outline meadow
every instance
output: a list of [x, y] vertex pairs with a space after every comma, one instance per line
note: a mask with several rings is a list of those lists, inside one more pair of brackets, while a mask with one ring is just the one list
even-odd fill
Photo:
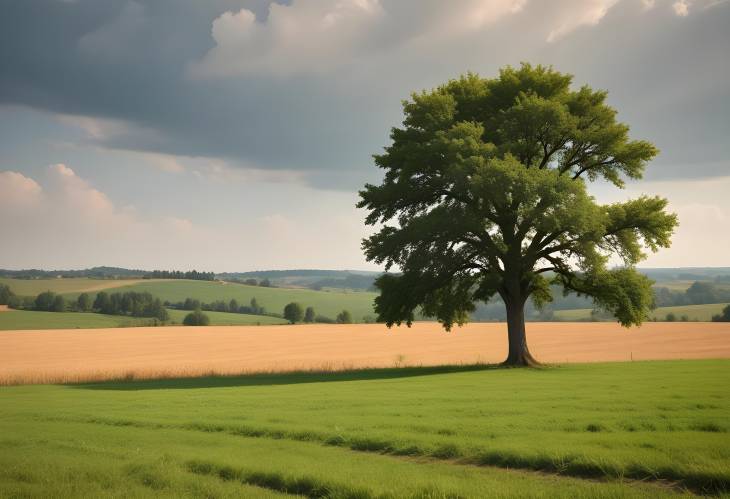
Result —
[[[228, 301], [235, 299], [242, 305], [248, 305], [251, 299], [255, 298], [268, 312], [282, 313], [284, 306], [291, 302], [298, 302], [304, 307], [313, 306], [316, 313], [333, 319], [343, 310], [350, 310], [354, 322], [362, 322], [365, 316], [374, 317], [373, 301], [377, 294], [372, 292], [333, 290], [318, 291], [299, 288], [276, 288], [255, 286], [219, 281], [171, 280], [100, 280], [81, 278], [72, 279], [42, 279], [32, 280], [10, 279], [0, 279], [0, 284], [7, 284], [14, 293], [23, 296], [34, 296], [44, 291], [48, 290], [63, 294], [67, 299], [74, 300], [83, 292], [89, 293], [93, 298], [98, 291], [119, 292], [133, 291], [140, 292], [148, 292], [164, 301], [179, 302], [189, 297], [208, 303], [218, 300]], [[258, 322], [265, 324], [271, 322], [262, 317]], [[232, 324], [257, 322], [229, 322]]]
[[318, 497], [342, 498], [591, 497], [674, 497], [704, 494], [727, 497], [730, 490], [730, 398], [727, 391], [730, 360], [705, 360], [566, 365], [535, 370], [491, 368], [487, 366], [384, 369], [334, 373], [308, 373], [61, 385], [0, 387], [0, 495], [30, 497], [80, 497], [105, 496], [144, 497]]
[[[689, 321], [710, 321], [713, 315], [719, 314], [728, 303], [720, 303], [718, 304], [684, 305], [682, 306], [658, 307], [650, 312], [650, 318], [661, 321], [665, 320], [667, 314], [673, 313], [677, 320], [686, 315]], [[557, 310], [553, 313], [557, 320], [571, 321], [590, 320], [592, 309], [587, 308], [585, 309]]]
[[[0, 313], [0, 330], [82, 329], [99, 328], [132, 327], [140, 327], [150, 325], [154, 319], [92, 313], [68, 312], [61, 313], [23, 310], [8, 310]], [[266, 316], [217, 312], [206, 312], [210, 319], [211, 325], [259, 325], [282, 324], [287, 322], [283, 319]], [[169, 324], [181, 324], [188, 311], [168, 309], [170, 320]]]

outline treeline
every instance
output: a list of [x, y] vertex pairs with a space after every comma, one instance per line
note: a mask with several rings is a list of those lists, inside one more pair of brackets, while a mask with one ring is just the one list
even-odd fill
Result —
[[228, 278], [224, 279], [225, 281], [238, 284], [242, 284], [251, 286], [270, 287], [275, 287], [269, 279], [265, 278], [260, 281], [254, 278], [245, 278], [247, 279], [232, 277], [234, 278]]
[[162, 301], [147, 292], [121, 292], [109, 293], [102, 291], [98, 293], [93, 301], [88, 293], [81, 293], [76, 300], [68, 300], [62, 295], [49, 291], [42, 292], [35, 297], [20, 297], [14, 294], [5, 286], [0, 285], [0, 304], [7, 304], [10, 308], [51, 312], [92, 312], [113, 315], [123, 315], [135, 317], [153, 318], [163, 322], [169, 320], [169, 315]]
[[146, 279], [181, 279], [196, 280], [211, 281], [215, 280], [215, 273], [211, 272], [199, 272], [196, 270], [187, 271], [165, 270], [154, 270], [147, 273], [143, 276]]
[[308, 323], [328, 323], [349, 324], [353, 322], [351, 313], [347, 310], [341, 311], [334, 319], [321, 315], [316, 314], [314, 308], [310, 306], [305, 308], [300, 304], [296, 302], [291, 302], [284, 307], [283, 317], [293, 324], [301, 322]]
[[240, 304], [236, 299], [227, 300], [218, 300], [208, 303], [201, 302], [200, 300], [188, 297], [183, 301], [174, 303], [170, 302], [165, 302], [166, 306], [180, 310], [197, 310], [218, 312], [235, 313], [257, 315], [263, 315], [282, 318], [281, 314], [269, 312], [264, 307], [260, 305], [254, 296], [247, 305]]
[[77, 270], [52, 270], [30, 269], [16, 270], [0, 269], [0, 277], [19, 279], [38, 279], [61, 278], [78, 278], [115, 279], [143, 277], [146, 271], [142, 270], [100, 266], [87, 269]]
[[[726, 286], [719, 286], [710, 282], [705, 282], [695, 281], [689, 288], [684, 291], [672, 290], [666, 287], [654, 287], [655, 301], [657, 307], [706, 304], [730, 302], [730, 288]], [[723, 280], [718, 279], [716, 282], [721, 283]]]

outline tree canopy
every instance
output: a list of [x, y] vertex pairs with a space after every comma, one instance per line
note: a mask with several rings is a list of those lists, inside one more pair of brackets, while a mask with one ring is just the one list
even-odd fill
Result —
[[524, 64], [519, 68], [505, 67], [494, 80], [468, 74], [435, 89], [414, 94], [404, 104], [404, 126], [391, 129], [392, 144], [374, 162], [385, 171], [382, 185], [366, 184], [358, 206], [369, 211], [365, 223], [383, 227], [362, 243], [368, 260], [400, 269], [401, 274], [384, 274], [375, 282], [381, 293], [375, 302], [379, 320], [389, 325], [413, 322], [417, 310], [437, 319], [448, 329], [466, 322], [476, 303], [498, 294], [507, 305], [511, 363], [532, 363], [524, 338], [524, 303], [530, 296], [539, 307], [552, 299], [550, 284], [558, 284], [566, 291], [591, 296], [597, 305], [613, 314], [623, 326], [639, 324], [647, 317], [652, 304], [651, 281], [633, 268], [645, 257], [644, 248], [654, 251], [669, 246], [677, 216], [666, 212], [667, 199], [645, 196], [623, 202], [602, 205], [587, 193], [588, 183], [601, 180], [622, 189], [626, 180], [640, 179], [648, 161], [659, 152], [650, 142], [630, 139], [628, 126], [616, 120], [616, 111], [606, 103], [607, 93], [586, 87], [571, 89], [572, 77], [547, 67]]

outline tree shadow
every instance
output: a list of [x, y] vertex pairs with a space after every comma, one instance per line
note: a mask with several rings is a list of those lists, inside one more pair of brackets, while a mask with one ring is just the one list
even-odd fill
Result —
[[469, 365], [451, 365], [420, 367], [373, 368], [342, 371], [301, 371], [281, 373], [265, 373], [238, 375], [217, 375], [197, 377], [153, 379], [144, 380], [124, 379], [96, 382], [72, 383], [64, 385], [70, 388], [90, 390], [112, 390], [125, 391], [212, 388], [254, 386], [286, 385], [308, 383], [375, 380], [380, 379], [391, 379], [452, 373], [504, 369], [500, 364], [471, 364]]

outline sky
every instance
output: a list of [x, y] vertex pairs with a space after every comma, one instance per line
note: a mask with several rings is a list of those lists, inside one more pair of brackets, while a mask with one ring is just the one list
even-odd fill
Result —
[[265, 0], [0, 0], [0, 268], [83, 268], [99, 265], [227, 271], [298, 268], [377, 270], [363, 258], [360, 243], [373, 229], [364, 225], [365, 212], [355, 208], [358, 188], [382, 178], [371, 157], [388, 144], [390, 128], [402, 122], [401, 102], [413, 92], [434, 87], [468, 71], [493, 78], [504, 65], [545, 64], [574, 75], [574, 84], [606, 89], [620, 120], [630, 125], [632, 138], [651, 140], [661, 151], [641, 179], [622, 189], [594, 183], [590, 191], [603, 203], [652, 193], [666, 197], [681, 221], [670, 248], [648, 257], [643, 267], [730, 266], [730, 0], [292, 0], [284, 3]]

